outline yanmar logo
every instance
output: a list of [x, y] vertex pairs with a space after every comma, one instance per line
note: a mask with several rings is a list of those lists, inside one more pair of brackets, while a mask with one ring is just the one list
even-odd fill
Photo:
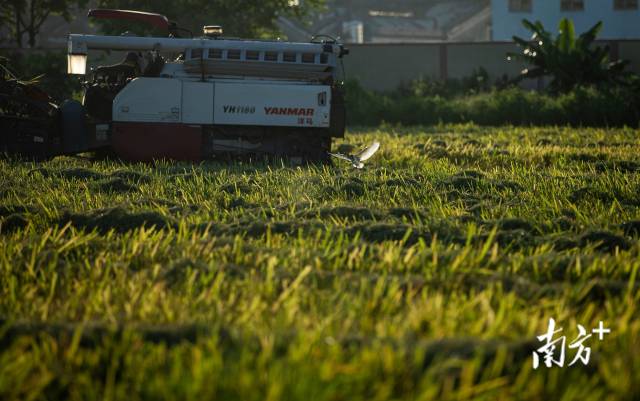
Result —
[[228, 105], [224, 105], [223, 107], [223, 111], [224, 113], [233, 114], [254, 114], [256, 110], [254, 106], [242, 106]]
[[265, 115], [277, 115], [300, 116], [314, 116], [314, 108], [298, 108], [276, 107], [265, 107]]

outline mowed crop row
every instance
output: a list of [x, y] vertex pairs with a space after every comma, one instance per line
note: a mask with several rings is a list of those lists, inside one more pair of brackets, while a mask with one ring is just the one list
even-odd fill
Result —
[[[640, 392], [640, 327], [638, 270], [640, 263], [640, 132], [636, 129], [485, 128], [469, 125], [422, 128], [383, 127], [374, 131], [352, 130], [338, 148], [347, 152], [379, 139], [383, 148], [361, 172], [347, 165], [293, 167], [285, 163], [180, 163], [127, 164], [116, 161], [61, 157], [44, 163], [0, 160], [0, 399], [116, 399], [371, 400], [396, 399], [633, 400]], [[545, 333], [552, 317], [571, 343], [578, 335], [578, 323], [590, 330], [603, 321], [612, 332], [601, 341], [595, 335], [584, 344], [593, 350], [588, 364], [567, 365], [576, 351], [568, 348], [564, 368], [532, 367], [532, 352], [542, 344], [535, 337]]]

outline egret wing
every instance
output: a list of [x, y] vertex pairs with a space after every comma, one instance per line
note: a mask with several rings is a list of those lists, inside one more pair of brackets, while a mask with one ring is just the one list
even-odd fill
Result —
[[352, 162], [352, 159], [349, 157], [345, 155], [338, 153], [334, 153], [328, 152], [328, 154], [334, 157], [345, 160], [351, 162]]
[[357, 158], [361, 161], [365, 161], [374, 155], [378, 150], [380, 146], [380, 142], [374, 142], [372, 145], [365, 149], [357, 155]]

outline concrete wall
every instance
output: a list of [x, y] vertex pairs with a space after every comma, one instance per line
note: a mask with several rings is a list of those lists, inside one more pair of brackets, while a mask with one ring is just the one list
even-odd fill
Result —
[[[366, 88], [378, 91], [391, 90], [418, 78], [443, 79], [451, 78], [458, 79], [471, 75], [475, 69], [482, 67], [487, 71], [492, 82], [506, 75], [511, 78], [519, 74], [527, 65], [521, 62], [507, 60], [506, 53], [520, 51], [513, 42], [474, 42], [464, 43], [445, 42], [441, 43], [407, 44], [357, 44], [348, 45], [351, 54], [343, 58], [347, 79], [357, 79]], [[626, 59], [631, 61], [631, 70], [640, 73], [640, 40], [635, 41], [600, 41], [599, 46], [610, 45], [612, 59]], [[536, 88], [540, 85], [537, 81], [522, 83], [525, 87]]]
[[421, 77], [438, 77], [440, 73], [440, 59], [439, 55], [440, 49], [439, 45], [425, 44], [393, 44], [359, 45], [347, 45], [351, 53], [343, 58], [345, 67], [347, 79], [356, 79], [366, 88], [377, 90], [393, 89], [402, 83], [406, 83]]
[[471, 75], [473, 71], [481, 67], [488, 71], [492, 78], [497, 78], [504, 75], [511, 76], [517, 75], [526, 66], [520, 62], [508, 62], [506, 59], [506, 52], [518, 52], [518, 47], [512, 43], [498, 43], [487, 42], [478, 44], [471, 43], [447, 44], [446, 47], [447, 63], [446, 61], [447, 71], [446, 76], [449, 78], [462, 78]]
[[521, 19], [527, 19], [533, 21], [540, 20], [548, 30], [554, 31], [561, 19], [565, 17], [573, 20], [578, 34], [587, 30], [599, 21], [603, 20], [603, 29], [599, 37], [603, 39], [640, 39], [640, 9], [632, 10], [614, 10], [614, 0], [584, 0], [584, 10], [569, 12], [561, 11], [561, 0], [532, 0], [532, 12], [510, 12], [508, 6], [510, 0], [492, 0], [492, 41], [510, 40], [514, 35], [526, 38], [530, 37], [530, 33], [521, 24]]

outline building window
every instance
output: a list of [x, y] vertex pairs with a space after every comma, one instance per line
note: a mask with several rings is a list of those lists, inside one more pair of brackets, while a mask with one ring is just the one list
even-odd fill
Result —
[[584, 9], [584, 1], [582, 0], [561, 0], [561, 10], [564, 11], [583, 11]]
[[614, 0], [614, 9], [617, 10], [637, 10], [638, 8], [638, 0]]
[[509, 0], [509, 11], [512, 12], [531, 12], [532, 10], [532, 0]]

